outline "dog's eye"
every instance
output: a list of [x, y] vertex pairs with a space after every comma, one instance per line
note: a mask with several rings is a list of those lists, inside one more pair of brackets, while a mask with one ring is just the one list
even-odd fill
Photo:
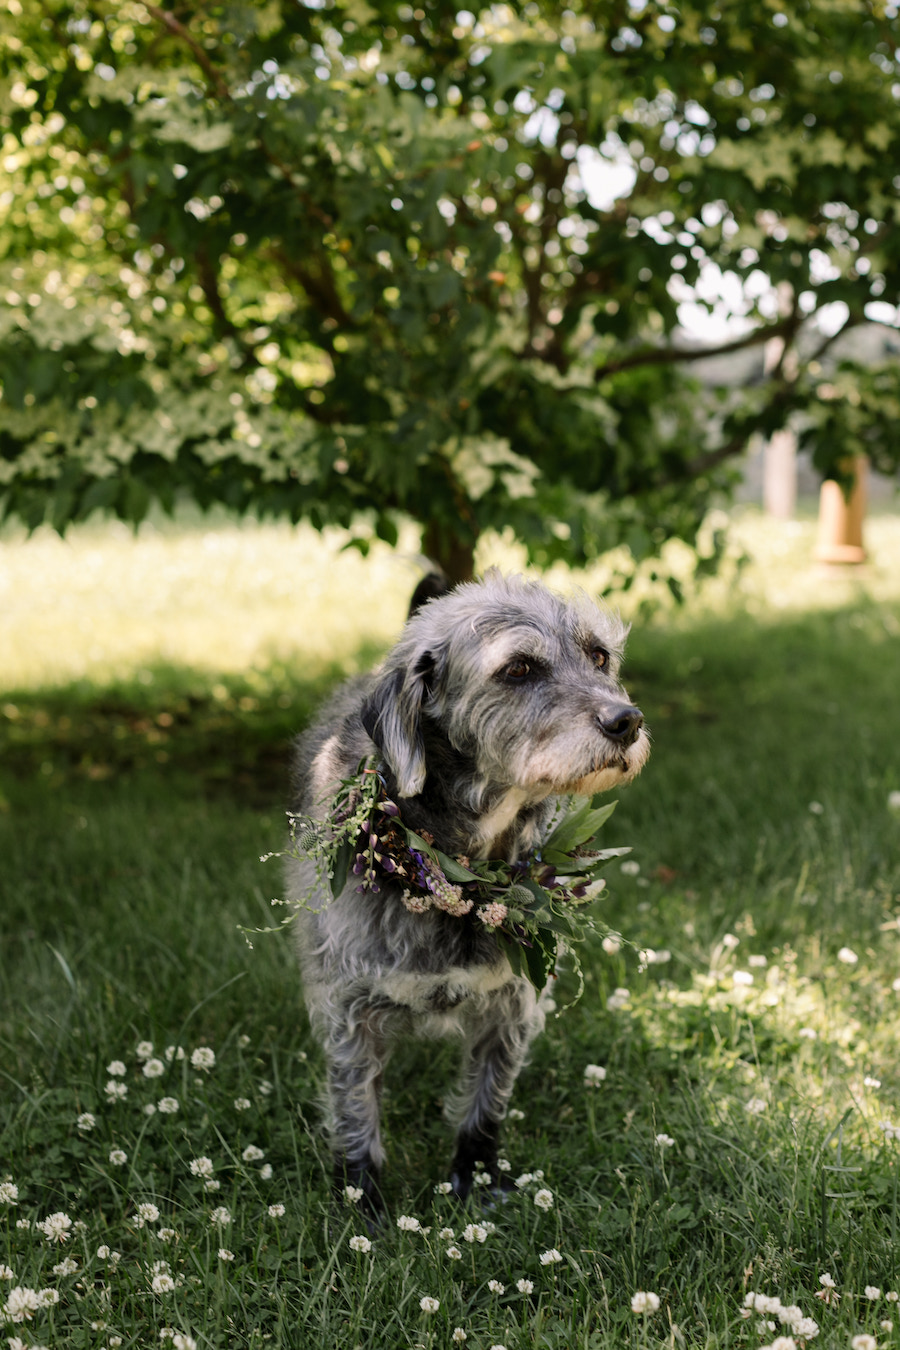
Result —
[[505, 668], [503, 672], [504, 677], [508, 680], [515, 683], [524, 681], [531, 673], [531, 667], [528, 662], [521, 658], [517, 658], [509, 663]]
[[595, 646], [589, 651], [590, 659], [597, 669], [603, 669], [608, 665], [609, 659], [608, 653], [599, 646]]

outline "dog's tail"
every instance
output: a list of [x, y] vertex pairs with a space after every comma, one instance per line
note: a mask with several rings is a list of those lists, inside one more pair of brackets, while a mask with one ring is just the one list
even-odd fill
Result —
[[408, 616], [410, 618], [425, 604], [431, 600], [446, 594], [452, 589], [450, 582], [439, 565], [429, 560], [429, 570], [421, 579], [416, 586], [410, 601]]

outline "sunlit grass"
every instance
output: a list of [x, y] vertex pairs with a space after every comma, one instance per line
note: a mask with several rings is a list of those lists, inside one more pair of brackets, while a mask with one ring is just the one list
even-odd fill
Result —
[[[240, 523], [217, 517], [210, 522], [145, 525], [135, 534], [119, 523], [90, 524], [72, 529], [64, 540], [46, 528], [29, 538], [7, 526], [0, 548], [0, 690], [79, 681], [122, 681], [158, 664], [240, 676], [280, 664], [309, 677], [340, 664], [351, 670], [359, 648], [386, 647], [397, 633], [420, 570], [415, 531], [406, 531], [397, 551], [375, 541], [367, 558], [346, 547], [348, 536], [337, 529], [320, 536], [307, 527], [248, 521]], [[862, 595], [879, 602], [900, 597], [900, 516], [872, 515], [865, 530], [870, 559], [863, 568], [823, 568], [813, 561], [816, 525], [812, 519], [786, 523], [745, 512], [736, 514], [722, 576], [707, 583], [684, 613], [726, 613], [737, 607], [751, 613], [838, 607]], [[628, 616], [644, 615], [649, 605], [670, 619], [679, 617], [663, 585], [648, 580], [648, 563], [632, 591], [615, 601]], [[606, 588], [614, 572], [614, 560], [573, 576], [560, 567], [550, 573], [552, 585], [580, 584], [595, 592]], [[480, 549], [479, 564], [522, 569], [522, 552], [510, 541], [492, 537]], [[687, 551], [674, 543], [667, 549], [666, 564], [687, 579], [691, 563]]]

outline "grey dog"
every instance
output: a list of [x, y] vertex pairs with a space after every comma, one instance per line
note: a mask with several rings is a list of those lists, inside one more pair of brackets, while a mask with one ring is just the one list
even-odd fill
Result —
[[[400, 806], [404, 823], [453, 857], [516, 860], [537, 849], [560, 794], [592, 795], [633, 779], [648, 758], [649, 740], [641, 712], [631, 704], [618, 678], [627, 627], [583, 596], [566, 601], [539, 583], [492, 570], [481, 580], [463, 585], [418, 607], [380, 669], [343, 687], [297, 744], [295, 811], [321, 820], [340, 781], [350, 778], [366, 755], [376, 756], [389, 796]], [[316, 887], [314, 866], [295, 859], [288, 864], [288, 895], [297, 905], [300, 960], [309, 1012], [326, 1057], [329, 1120], [335, 1154], [335, 1184], [359, 1186], [370, 1220], [383, 1208], [377, 1182], [384, 1155], [380, 1132], [382, 1076], [392, 1043], [414, 1035], [459, 1037], [463, 1050], [460, 1080], [447, 1110], [458, 1131], [451, 1173], [452, 1191], [463, 1200], [469, 1195], [478, 1169], [490, 1192], [505, 1188], [497, 1164], [500, 1123], [531, 1040], [543, 1027], [545, 1010], [529, 979], [513, 974], [498, 936], [471, 915], [455, 918], [436, 908], [411, 914], [401, 901], [402, 886], [389, 882], [376, 893], [359, 893], [355, 876], [337, 898]]]

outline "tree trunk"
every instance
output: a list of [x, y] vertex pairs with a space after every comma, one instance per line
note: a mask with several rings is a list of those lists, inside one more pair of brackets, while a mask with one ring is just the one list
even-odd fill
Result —
[[451, 585], [472, 579], [474, 575], [474, 561], [475, 541], [462, 538], [433, 521], [424, 526], [422, 538], [422, 551], [442, 569]]

